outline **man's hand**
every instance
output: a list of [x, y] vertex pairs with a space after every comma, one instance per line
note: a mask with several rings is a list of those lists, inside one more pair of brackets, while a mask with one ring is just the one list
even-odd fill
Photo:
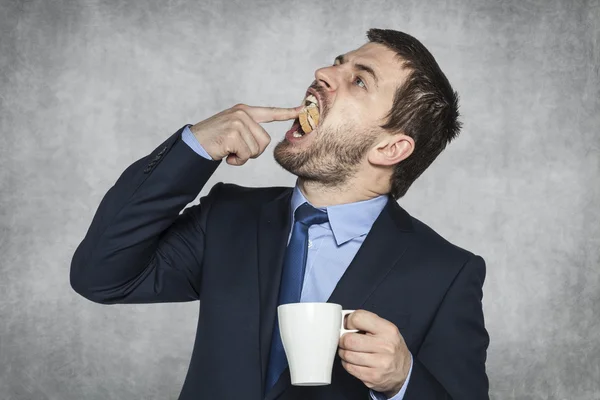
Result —
[[244, 104], [238, 104], [192, 126], [190, 130], [213, 160], [220, 160], [227, 157], [226, 162], [231, 165], [243, 165], [250, 158], [255, 158], [262, 154], [271, 141], [269, 134], [258, 123], [289, 120], [297, 118], [302, 106], [294, 108], [260, 107], [249, 106]]
[[342, 360], [343, 367], [351, 374], [362, 381], [368, 388], [382, 393], [389, 398], [397, 394], [402, 387], [410, 370], [411, 356], [403, 338], [395, 325], [371, 312], [364, 310], [358, 310], [348, 315], [346, 319], [346, 329], [356, 329], [366, 333], [345, 333], [340, 339], [338, 352]]

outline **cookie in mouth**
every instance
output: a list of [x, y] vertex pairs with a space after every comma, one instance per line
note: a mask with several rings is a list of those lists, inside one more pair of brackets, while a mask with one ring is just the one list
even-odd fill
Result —
[[299, 136], [300, 137], [313, 131], [317, 126], [319, 122], [320, 116], [319, 108], [317, 99], [314, 95], [310, 94], [305, 98], [304, 107], [300, 112], [298, 119], [302, 132], [298, 132]]

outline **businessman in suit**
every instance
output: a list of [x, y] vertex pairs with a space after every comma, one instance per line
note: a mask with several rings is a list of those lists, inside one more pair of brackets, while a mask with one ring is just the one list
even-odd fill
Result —
[[[185, 124], [148, 155], [130, 165], [103, 198], [86, 235], [73, 256], [70, 274], [72, 288], [89, 300], [103, 304], [201, 301], [197, 333], [189, 369], [179, 399], [447, 399], [488, 400], [488, 380], [484, 364], [489, 341], [482, 310], [482, 290], [486, 265], [482, 257], [454, 245], [405, 211], [397, 202], [460, 130], [457, 95], [429, 51], [415, 38], [399, 31], [372, 29], [367, 32], [368, 43], [336, 58], [332, 66], [318, 69], [301, 106], [294, 108], [257, 107], [238, 104], [194, 125]], [[341, 337], [330, 385], [313, 387], [292, 386], [277, 324], [276, 309], [279, 304], [310, 301], [339, 303], [346, 309], [357, 309], [345, 321], [346, 328], [360, 330]], [[275, 161], [298, 178], [294, 187], [252, 188], [218, 182], [196, 205], [185, 208], [199, 193], [223, 160], [237, 167], [262, 154], [272, 139], [260, 123], [294, 120], [292, 127], [274, 149]], [[298, 123], [301, 110], [309, 103], [319, 111], [315, 129], [306, 129]]]

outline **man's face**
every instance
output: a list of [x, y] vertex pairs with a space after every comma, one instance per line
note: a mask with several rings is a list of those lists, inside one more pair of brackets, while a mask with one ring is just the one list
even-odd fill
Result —
[[363, 166], [366, 154], [382, 135], [388, 134], [379, 127], [385, 122], [385, 117], [391, 107], [396, 89], [403, 83], [407, 73], [401, 69], [401, 65], [394, 52], [383, 45], [375, 43], [368, 43], [357, 49], [337, 58], [331, 66], [318, 69], [315, 73], [316, 80], [309, 88], [307, 95], [311, 93], [317, 98], [319, 109], [319, 122], [315, 129], [301, 136], [293, 131], [302, 131], [297, 120], [286, 136], [275, 148], [274, 155], [277, 162], [285, 169], [303, 179], [334, 186], [344, 182]]

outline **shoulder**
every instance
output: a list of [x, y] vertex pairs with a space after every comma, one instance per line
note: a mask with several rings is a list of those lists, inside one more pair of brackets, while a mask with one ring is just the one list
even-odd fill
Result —
[[293, 189], [292, 188], [280, 186], [266, 187], [253, 187], [245, 186], [229, 183], [220, 182], [215, 184], [211, 191], [218, 191], [219, 201], [233, 201], [256, 200], [269, 201]]
[[412, 224], [418, 239], [424, 243], [435, 246], [440, 249], [445, 253], [451, 254], [452, 256], [465, 259], [475, 256], [473, 252], [462, 247], [451, 241], [446, 237], [441, 234], [429, 225], [421, 220], [411, 215]]
[[414, 247], [413, 260], [418, 260], [417, 264], [425, 271], [432, 276], [436, 276], [439, 282], [445, 282], [449, 285], [450, 283], [455, 281], [458, 276], [468, 277], [482, 287], [486, 274], [486, 263], [482, 256], [457, 244], [452, 242], [430, 226], [424, 222], [410, 215], [413, 228]]
[[412, 228], [412, 246], [419, 259], [428, 265], [447, 266], [451, 265], [459, 269], [467, 264], [484, 264], [483, 258], [475, 252], [465, 248], [446, 237], [433, 228], [427, 223], [419, 219], [402, 209], [406, 214], [410, 220]]
[[252, 187], [239, 185], [230, 183], [218, 182], [211, 189], [205, 200], [220, 208], [224, 207], [228, 209], [234, 208], [247, 210], [249, 209], [257, 209], [264, 204], [281, 197], [292, 192], [293, 188], [280, 186], [264, 187]]

